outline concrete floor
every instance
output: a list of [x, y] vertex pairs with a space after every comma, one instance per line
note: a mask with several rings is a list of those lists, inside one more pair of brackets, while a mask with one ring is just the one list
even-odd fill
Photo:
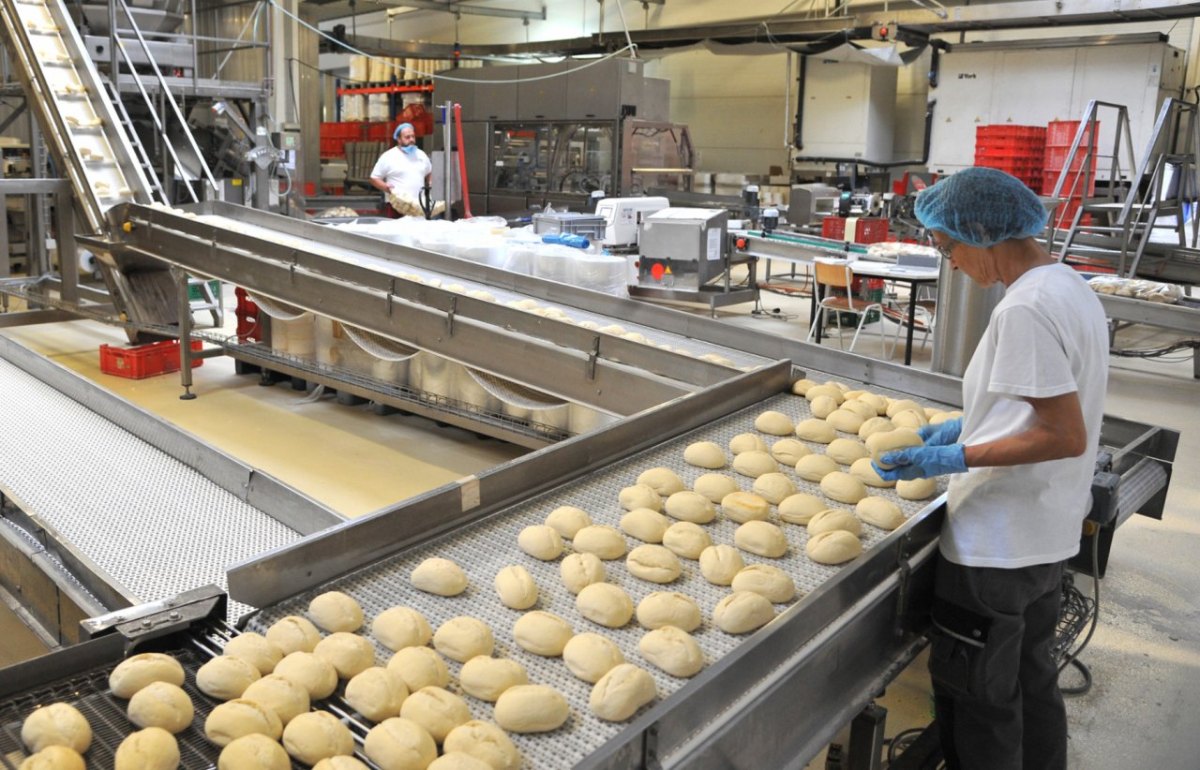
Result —
[[[1194, 380], [1190, 354], [1174, 361], [1112, 358], [1106, 413], [1179, 430], [1182, 438], [1162, 522], [1135, 516], [1117, 532], [1106, 578], [1102, 581], [1100, 625], [1082, 658], [1091, 668], [1096, 683], [1088, 694], [1068, 701], [1070, 724], [1070, 765], [1073, 770], [1128, 770], [1132, 768], [1194, 770], [1200, 766], [1200, 732], [1194, 729], [1196, 712], [1200, 709], [1200, 612], [1195, 597], [1200, 595], [1200, 570], [1195, 567], [1195, 554], [1200, 552], [1200, 451], [1200, 381]], [[887, 736], [930, 721], [929, 681], [922, 656], [892, 684], [880, 703], [889, 709]], [[750, 315], [750, 306], [736, 306], [721, 312], [722, 321], [797, 339], [807, 335], [808, 301], [767, 293], [762, 304], [768, 308], [780, 308], [788, 321]], [[1159, 347], [1177, 338], [1137, 326], [1118, 335], [1119, 348]], [[21, 649], [0, 643], [0, 665], [36, 647], [23, 635]], [[16, 639], [6, 630], [16, 620], [0, 602], [0, 639]], [[865, 355], [879, 355], [879, 339], [866, 334], [857, 351]], [[928, 367], [931, 349], [927, 347], [914, 351], [914, 366]], [[1063, 684], [1072, 684], [1074, 673], [1066, 673]], [[825, 766], [819, 757], [809, 767]], [[1082, 584], [1090, 592], [1090, 580]]]

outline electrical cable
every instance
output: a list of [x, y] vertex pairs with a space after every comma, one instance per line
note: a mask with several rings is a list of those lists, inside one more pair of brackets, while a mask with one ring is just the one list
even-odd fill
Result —
[[[1140, 349], [1124, 349], [1110, 348], [1110, 354], [1118, 357], [1141, 358], [1145, 359], [1154, 358], [1159, 358], [1184, 349], [1196, 350], [1200, 348], [1200, 340], [1182, 340], [1162, 348]], [[1186, 360], [1185, 357], [1179, 360]]]
[[1084, 679], [1083, 684], [1072, 687], [1059, 687], [1062, 694], [1068, 697], [1076, 697], [1087, 693], [1091, 689], [1093, 682], [1093, 677], [1088, 667], [1077, 658], [1089, 644], [1097, 627], [1100, 609], [1100, 591], [1099, 560], [1098, 556], [1099, 548], [1100, 530], [1098, 526], [1091, 537], [1091, 552], [1093, 587], [1093, 613], [1089, 629], [1085, 637], [1075, 650], [1065, 656], [1058, 669], [1059, 675], [1069, 665], [1078, 670]]

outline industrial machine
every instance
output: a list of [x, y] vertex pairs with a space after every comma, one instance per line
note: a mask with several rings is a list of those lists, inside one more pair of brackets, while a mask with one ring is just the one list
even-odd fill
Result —
[[605, 230], [602, 242], [605, 246], [623, 249], [636, 246], [640, 230], [646, 216], [650, 215], [669, 207], [669, 202], [665, 197], [657, 196], [623, 198], [603, 198], [596, 203], [595, 214], [603, 218], [605, 223]]

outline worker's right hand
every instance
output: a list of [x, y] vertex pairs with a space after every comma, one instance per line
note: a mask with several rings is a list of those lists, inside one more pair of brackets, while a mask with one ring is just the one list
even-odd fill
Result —
[[884, 463], [893, 467], [886, 469], [872, 461], [872, 466], [878, 475], [885, 481], [909, 480], [967, 472], [963, 445], [957, 443], [944, 446], [921, 446], [909, 447], [885, 453], [880, 459]]
[[962, 428], [962, 417], [947, 420], [939, 424], [921, 426], [917, 431], [926, 446], [943, 446], [953, 444], [958, 441]]

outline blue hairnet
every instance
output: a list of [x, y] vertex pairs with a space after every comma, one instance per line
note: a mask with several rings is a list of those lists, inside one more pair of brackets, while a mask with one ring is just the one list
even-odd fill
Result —
[[412, 124], [407, 122], [403, 122], [398, 125], [394, 131], [393, 136], [393, 141], [398, 141], [401, 133], [405, 128], [415, 130]]
[[985, 248], [1005, 240], [1025, 238], [1040, 234], [1046, 225], [1048, 215], [1038, 196], [1020, 180], [1002, 171], [988, 168], [975, 167], [965, 169], [939, 181], [918, 195], [915, 208], [916, 217], [928, 229], [941, 231], [963, 244]]

